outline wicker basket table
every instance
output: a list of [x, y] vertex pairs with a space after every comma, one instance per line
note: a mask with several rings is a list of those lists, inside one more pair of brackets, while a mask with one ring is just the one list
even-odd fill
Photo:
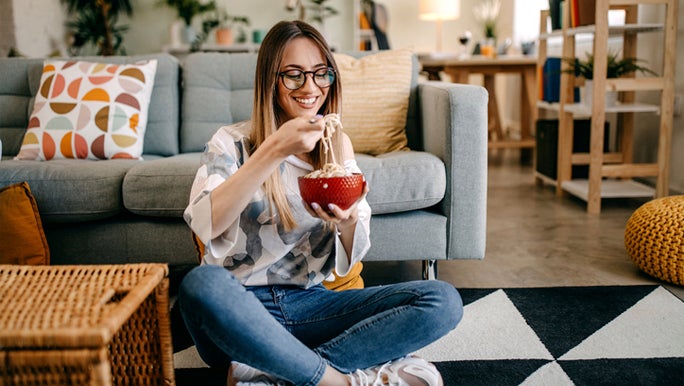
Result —
[[168, 291], [168, 267], [163, 264], [127, 264], [122, 265], [34, 266], [0, 265], [0, 371], [0, 385], [175, 385], [169, 316]]

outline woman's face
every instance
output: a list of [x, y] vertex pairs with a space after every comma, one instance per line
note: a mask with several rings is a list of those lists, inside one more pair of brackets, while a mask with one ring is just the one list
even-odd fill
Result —
[[[317, 114], [327, 98], [329, 88], [320, 88], [313, 80], [313, 74], [308, 73], [304, 84], [296, 90], [290, 90], [284, 86], [282, 76], [278, 76], [277, 85], [277, 103], [284, 112], [287, 120], [297, 117], [310, 118]], [[281, 73], [293, 70], [306, 71], [314, 71], [327, 68], [327, 62], [317, 45], [307, 38], [299, 37], [289, 42], [284, 52], [281, 64], [277, 72]]]

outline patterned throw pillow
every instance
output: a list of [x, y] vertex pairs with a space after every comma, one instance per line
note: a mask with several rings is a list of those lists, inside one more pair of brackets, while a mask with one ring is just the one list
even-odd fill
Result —
[[357, 59], [345, 54], [335, 54], [335, 59], [339, 69], [343, 95], [341, 119], [345, 131], [349, 136], [356, 152], [373, 155], [377, 155], [399, 150], [408, 150], [406, 131], [405, 131], [413, 66], [412, 52], [408, 50], [388, 50]]
[[84, 159], [94, 160], [120, 158], [141, 159], [150, 98], [157, 66], [156, 59], [134, 64], [113, 64], [76, 61], [49, 60], [44, 62], [42, 75], [34, 106], [20, 151], [16, 158], [21, 160]]

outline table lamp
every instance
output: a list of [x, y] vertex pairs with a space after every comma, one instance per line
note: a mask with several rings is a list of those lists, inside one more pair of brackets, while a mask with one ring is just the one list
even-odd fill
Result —
[[420, 19], [425, 20], [435, 21], [437, 26], [437, 51], [442, 52], [442, 21], [447, 20], [453, 20], [459, 18], [460, 14], [460, 0], [419, 0], [419, 15]]

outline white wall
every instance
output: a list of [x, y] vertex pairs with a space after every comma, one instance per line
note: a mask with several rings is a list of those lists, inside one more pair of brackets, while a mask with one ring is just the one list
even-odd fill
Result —
[[[654, 114], [637, 114], [636, 118], [635, 143], [635, 162], [655, 162], [657, 158], [658, 127], [659, 117]], [[684, 164], [684, 118], [676, 115], [673, 122], [670, 165], [671, 169], [670, 176], [670, 185], [671, 193], [684, 194], [684, 168], [680, 167]], [[661, 73], [663, 59], [662, 40], [662, 33], [652, 33], [648, 34], [640, 34], [638, 45], [638, 56], [646, 59], [649, 67]], [[675, 95], [684, 96], [684, 74], [682, 66], [684, 62], [684, 9], [680, 3], [678, 22], [676, 55], [677, 63], [675, 70]], [[647, 23], [652, 22], [662, 22], [664, 15], [655, 7], [641, 7], [639, 17], [641, 22]], [[637, 93], [637, 100], [645, 103], [660, 104], [659, 93]]]
[[13, 10], [15, 30], [15, 38], [16, 48], [23, 54], [29, 56], [45, 56], [57, 51], [64, 51], [66, 47], [65, 41], [64, 12], [59, 0], [13, 0]]
[[10, 50], [11, 49], [16, 47], [16, 42], [14, 28], [14, 22], [13, 5], [12, 0], [0, 0], [0, 9], [4, 10], [0, 14], [0, 56], [7, 56]]

